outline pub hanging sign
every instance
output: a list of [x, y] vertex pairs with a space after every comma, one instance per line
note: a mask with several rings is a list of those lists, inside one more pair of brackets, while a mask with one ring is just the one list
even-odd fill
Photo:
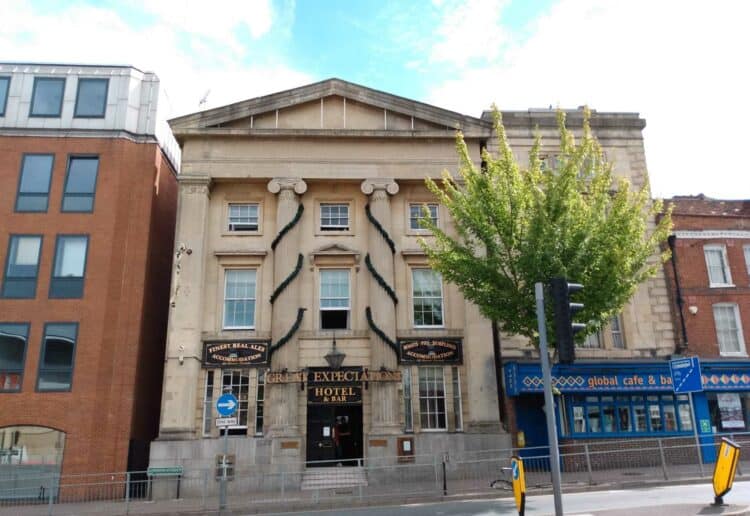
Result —
[[429, 364], [446, 364], [461, 365], [463, 361], [462, 344], [462, 338], [404, 338], [398, 340], [399, 354], [399, 363], [404, 364], [414, 364], [418, 365]]
[[204, 367], [216, 367], [231, 366], [235, 367], [248, 366], [268, 366], [268, 353], [270, 341], [264, 340], [242, 340], [238, 341], [206, 342], [204, 345]]

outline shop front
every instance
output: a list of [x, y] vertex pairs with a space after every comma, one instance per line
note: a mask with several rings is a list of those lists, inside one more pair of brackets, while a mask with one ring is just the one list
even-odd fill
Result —
[[[687, 394], [674, 394], [668, 361], [629, 362], [581, 362], [570, 365], [554, 365], [553, 370], [553, 385], [556, 389], [556, 415], [560, 442], [613, 439], [620, 440], [643, 438], [693, 436], [695, 421], [702, 445], [713, 443], [716, 434], [741, 433], [750, 429], [750, 362], [702, 362], [703, 391], [693, 394], [695, 417], [691, 414], [690, 400]], [[540, 364], [531, 362], [509, 362], [504, 367], [506, 394], [511, 398], [520, 442], [541, 456], [548, 443], [544, 422], [542, 374]], [[715, 458], [712, 446], [703, 446], [704, 462], [712, 462]]]

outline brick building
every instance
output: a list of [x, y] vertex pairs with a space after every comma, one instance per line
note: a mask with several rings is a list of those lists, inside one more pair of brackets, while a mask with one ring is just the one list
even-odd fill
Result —
[[678, 351], [690, 355], [698, 355], [709, 369], [703, 368], [703, 383], [708, 392], [705, 396], [696, 394], [696, 412], [709, 421], [713, 433], [734, 432], [750, 430], [750, 365], [746, 346], [750, 339], [750, 200], [717, 200], [700, 195], [674, 197], [671, 201], [674, 205], [674, 230], [669, 242], [673, 256], [666, 269], [672, 299]]
[[156, 136], [159, 83], [155, 74], [124, 66], [95, 66], [0, 63], [0, 265], [0, 452], [0, 470], [14, 478], [52, 472], [64, 474], [134, 470], [146, 467], [149, 443], [157, 432], [177, 191], [176, 172], [165, 150], [167, 133], [159, 140]]

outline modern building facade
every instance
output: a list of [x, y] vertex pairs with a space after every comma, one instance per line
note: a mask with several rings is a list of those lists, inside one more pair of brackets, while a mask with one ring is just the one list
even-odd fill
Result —
[[3, 267], [0, 284], [0, 467], [9, 472], [72, 474], [145, 469], [149, 443], [156, 436], [167, 316], [177, 190], [176, 170], [155, 135], [159, 82], [155, 75], [126, 66], [92, 66], [0, 63], [0, 263]]
[[673, 258], [666, 268], [673, 301], [674, 326], [678, 329], [678, 349], [682, 354], [699, 356], [704, 364], [702, 370], [705, 394], [696, 395], [696, 408], [705, 414], [706, 423], [713, 433], [747, 432], [750, 428], [750, 363], [746, 347], [750, 339], [750, 201], [713, 199], [701, 195], [672, 197], [674, 230], [669, 240]]
[[418, 224], [423, 203], [440, 225], [450, 231], [451, 221], [424, 186], [424, 177], [437, 178], [444, 169], [456, 172], [455, 130], [460, 127], [478, 164], [481, 148], [492, 136], [492, 123], [334, 79], [171, 120], [170, 124], [183, 151], [176, 243], [179, 254], [174, 266], [160, 433], [151, 450], [151, 466], [182, 464], [211, 468], [221, 452], [221, 429], [216, 427], [215, 399], [227, 388], [240, 400], [237, 421], [228, 430], [236, 467], [260, 470], [319, 461], [348, 465], [357, 457], [392, 459], [404, 455], [509, 447], [510, 438], [500, 425], [490, 323], [449, 284], [429, 268], [417, 238], [430, 238]]

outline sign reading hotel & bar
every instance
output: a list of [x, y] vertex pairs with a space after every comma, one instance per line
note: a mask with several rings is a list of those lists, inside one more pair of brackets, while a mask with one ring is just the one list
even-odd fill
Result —
[[458, 365], [462, 364], [463, 357], [462, 350], [462, 340], [459, 338], [404, 338], [398, 339], [399, 355], [399, 363], [406, 364], [451, 364]]
[[204, 345], [204, 367], [241, 366], [264, 366], [268, 364], [268, 352], [270, 341], [264, 340], [243, 340], [239, 341], [207, 342]]
[[347, 367], [338, 369], [312, 368], [308, 371], [307, 379], [308, 385], [308, 402], [314, 404], [360, 404], [362, 400], [362, 382], [361, 378], [364, 371], [361, 367]]

